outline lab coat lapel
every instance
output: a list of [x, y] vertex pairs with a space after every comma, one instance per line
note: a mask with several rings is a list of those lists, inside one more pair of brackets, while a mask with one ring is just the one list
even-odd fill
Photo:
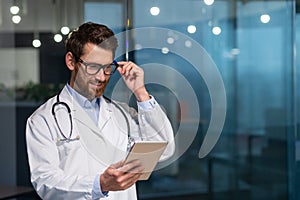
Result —
[[94, 132], [101, 133], [104, 127], [111, 118], [111, 116], [112, 112], [111, 107], [103, 97], [101, 97], [100, 100], [100, 110], [98, 120], [98, 128], [95, 124], [85, 111], [75, 102], [74, 113], [74, 118], [79, 121], [88, 128], [92, 130]]
[[74, 131], [76, 131], [80, 137], [81, 143], [86, 150], [93, 157], [99, 162], [103, 165], [107, 166], [113, 162], [117, 154], [118, 149], [108, 141], [103, 135], [102, 130], [107, 124], [111, 118], [111, 111], [110, 104], [103, 98], [101, 98], [100, 103], [100, 110], [98, 128], [88, 115], [75, 100], [71, 97], [66, 88], [60, 93], [61, 101], [65, 102], [70, 106], [74, 122]]
[[99, 130], [98, 127], [96, 125], [93, 121], [88, 115], [80, 106], [76, 101], [74, 107], [73, 113], [74, 111], [74, 119], [75, 121], [79, 121], [84, 127], [85, 125], [87, 129], [92, 129], [90, 130], [98, 134]]
[[60, 101], [65, 101], [70, 107], [72, 111], [72, 114], [74, 119], [79, 121], [94, 132], [100, 132], [111, 118], [112, 112], [112, 108], [110, 103], [106, 99], [101, 96], [100, 99], [100, 110], [98, 120], [98, 128], [93, 121], [88, 115], [81, 107], [72, 97], [65, 86], [60, 95]]
[[105, 126], [108, 122], [110, 119], [111, 121], [112, 113], [112, 109], [111, 104], [107, 101], [109, 100], [107, 100], [101, 96], [100, 99], [100, 109], [98, 121], [98, 127], [101, 132]]
[[60, 101], [65, 101], [70, 107], [72, 111], [73, 120], [74, 119], [79, 121], [89, 129], [90, 129], [94, 132], [98, 133], [102, 131], [104, 127], [112, 117], [112, 108], [110, 102], [101, 96], [100, 99], [100, 110], [98, 120], [98, 128], [93, 121], [77, 102], [72, 98], [68, 91], [66, 87], [62, 90], [62, 91], [60, 95]]
[[67, 86], [65, 86], [60, 95], [60, 101], [63, 101], [67, 103], [71, 109], [72, 115], [73, 120], [77, 120], [81, 122], [81, 123], [85, 125], [90, 129], [95, 132], [98, 132], [98, 128], [97, 127], [90, 117], [88, 115], [82, 108], [72, 97], [69, 93], [66, 87]]

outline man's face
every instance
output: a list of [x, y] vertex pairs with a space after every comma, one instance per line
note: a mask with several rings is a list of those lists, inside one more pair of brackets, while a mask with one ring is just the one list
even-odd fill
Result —
[[[90, 75], [86, 73], [86, 67], [80, 62], [76, 64], [76, 68], [72, 74], [71, 82], [70, 84], [76, 91], [90, 100], [99, 97], [103, 94], [106, 87], [108, 83], [110, 76], [104, 74], [102, 68], [98, 73], [94, 75]], [[84, 54], [79, 58], [88, 63], [95, 63], [103, 65], [109, 64], [113, 62], [113, 56], [112, 51], [103, 49], [94, 44], [90, 44], [85, 45], [84, 50]]]

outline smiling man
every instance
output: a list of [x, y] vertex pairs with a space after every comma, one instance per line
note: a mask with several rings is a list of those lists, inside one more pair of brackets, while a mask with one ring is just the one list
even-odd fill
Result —
[[[38, 108], [27, 120], [26, 134], [27, 148], [32, 184], [42, 199], [96, 199], [105, 198], [115, 200], [132, 200], [137, 199], [135, 184], [139, 178], [143, 169], [139, 161], [124, 164], [125, 157], [132, 140], [163, 141], [168, 141], [168, 145], [161, 158], [166, 159], [174, 153], [174, 141], [172, 128], [168, 119], [153, 96], [149, 95], [144, 83], [144, 70], [134, 63], [122, 61], [118, 62], [114, 60], [115, 53], [118, 43], [112, 31], [105, 25], [89, 22], [83, 24], [76, 30], [70, 33], [66, 41], [66, 54], [65, 59], [66, 65], [71, 72], [71, 79], [59, 93]], [[111, 76], [115, 72], [120, 73], [126, 85], [133, 93], [137, 100], [138, 110], [136, 111], [124, 103], [119, 102], [106, 98], [103, 94]]]

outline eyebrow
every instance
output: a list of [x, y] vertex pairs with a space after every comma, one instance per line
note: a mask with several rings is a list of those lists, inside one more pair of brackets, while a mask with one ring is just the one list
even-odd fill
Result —
[[94, 64], [103, 66], [107, 65], [116, 64], [115, 62], [114, 64], [114, 61], [110, 63], [106, 64], [102, 64], [94, 62], [88, 62], [84, 60], [83, 60], [80, 58], [78, 58], [78, 60], [83, 62], [87, 64]]

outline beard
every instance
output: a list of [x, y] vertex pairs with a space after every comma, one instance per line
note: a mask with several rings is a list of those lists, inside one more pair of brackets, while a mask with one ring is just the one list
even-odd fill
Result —
[[[104, 81], [95, 80], [91, 80], [87, 82], [83, 80], [87, 77], [80, 76], [77, 70], [72, 74], [72, 77], [70, 83], [71, 87], [77, 91], [80, 94], [85, 97], [89, 100], [93, 100], [95, 98], [102, 96], [109, 81], [109, 78], [104, 80]], [[99, 85], [100, 83], [100, 87], [92, 88], [91, 89], [90, 85]]]
[[98, 98], [98, 97], [102, 96], [108, 83], [108, 79], [109, 80], [108, 78], [106, 81], [101, 82], [101, 87], [96, 89], [94, 94], [94, 98]]

